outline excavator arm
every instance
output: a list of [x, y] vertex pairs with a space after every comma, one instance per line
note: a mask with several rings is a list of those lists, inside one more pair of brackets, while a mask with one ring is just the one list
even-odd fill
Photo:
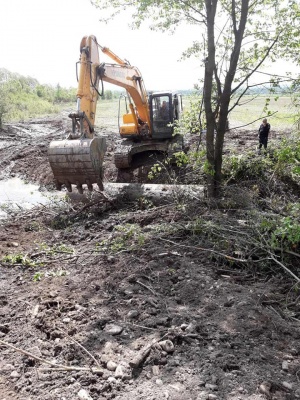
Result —
[[[120, 127], [120, 133], [122, 137], [145, 134], [150, 135], [150, 117], [147, 94], [142, 77], [138, 69], [119, 57], [106, 47], [101, 47], [97, 42], [95, 36], [85, 36], [82, 40], [80, 46], [80, 72], [78, 81], [77, 100], [77, 112], [69, 115], [73, 122], [72, 127], [72, 133], [69, 138], [74, 139], [81, 137], [92, 138], [93, 136], [96, 111], [97, 102], [99, 94], [99, 80], [110, 83], [125, 89], [131, 101], [129, 105], [131, 112], [127, 114], [123, 117], [124, 125]], [[99, 59], [99, 48], [105, 54], [117, 63], [115, 64], [104, 63], [100, 64]]]

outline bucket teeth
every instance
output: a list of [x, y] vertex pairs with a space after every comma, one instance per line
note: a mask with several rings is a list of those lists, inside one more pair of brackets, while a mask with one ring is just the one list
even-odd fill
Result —
[[77, 183], [76, 186], [77, 189], [80, 194], [83, 194], [83, 188], [81, 184], [79, 183]]
[[70, 182], [65, 182], [65, 185], [68, 191], [68, 192], [72, 192], [72, 186]]
[[93, 190], [93, 186], [89, 180], [87, 180], [86, 183], [89, 191], [92, 192]]
[[56, 190], [61, 191], [62, 187], [62, 184], [60, 182], [56, 181], [55, 180], [55, 184]]

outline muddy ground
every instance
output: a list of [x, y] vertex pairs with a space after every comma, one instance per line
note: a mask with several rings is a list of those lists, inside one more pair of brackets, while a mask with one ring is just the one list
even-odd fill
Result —
[[[153, 400], [213, 400], [300, 399], [300, 316], [299, 297], [292, 279], [276, 268], [263, 273], [251, 265], [237, 262], [236, 235], [248, 235], [242, 230], [254, 205], [251, 193], [238, 189], [235, 198], [241, 198], [241, 208], [216, 206], [201, 197], [190, 199], [175, 198], [156, 205], [144, 198], [129, 202], [126, 197], [104, 198], [97, 193], [83, 203], [73, 200], [62, 205], [58, 202], [13, 214], [0, 224], [0, 400], [138, 399]], [[68, 129], [69, 120], [64, 116], [8, 125], [1, 131], [0, 162], [2, 180], [18, 175], [41, 186], [42, 190], [53, 188], [51, 171], [47, 159], [48, 144]], [[223, 255], [217, 244], [194, 223], [199, 216], [206, 221], [225, 221], [223, 235], [228, 242], [227, 255], [232, 257], [231, 262]], [[231, 148], [255, 150], [257, 137], [254, 131], [231, 131], [228, 135]], [[112, 164], [115, 135], [111, 135], [109, 141], [105, 180], [118, 181], [118, 175]], [[147, 170], [140, 168], [120, 178], [136, 181], [146, 180]], [[279, 138], [282, 133], [273, 131], [273, 139]]]

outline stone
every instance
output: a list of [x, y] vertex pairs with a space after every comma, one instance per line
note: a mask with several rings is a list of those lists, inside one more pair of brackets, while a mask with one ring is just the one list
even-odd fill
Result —
[[140, 313], [139, 312], [138, 310], [131, 310], [127, 313], [127, 317], [130, 319], [133, 319], [138, 317]]
[[21, 376], [16, 370], [12, 372], [11, 371], [10, 377], [13, 378], [19, 378]]
[[158, 365], [153, 365], [152, 367], [152, 371], [153, 375], [158, 376], [160, 374], [160, 370]]
[[110, 360], [107, 362], [106, 368], [110, 371], [115, 371], [117, 367], [117, 365], [114, 361]]
[[115, 378], [120, 378], [124, 380], [127, 379], [131, 379], [132, 373], [130, 366], [126, 363], [124, 362], [120, 364], [116, 367], [115, 374]]
[[114, 335], [118, 335], [119, 334], [123, 331], [123, 327], [120, 326], [115, 324], [107, 324], [104, 329], [105, 332], [110, 334], [114, 336]]
[[168, 353], [172, 353], [174, 350], [174, 345], [172, 341], [170, 340], [167, 340], [159, 342], [160, 347], [161, 345], [162, 350], [166, 351]]
[[289, 390], [292, 390], [293, 388], [293, 384], [285, 381], [283, 383], [282, 381], [282, 385], [285, 389]]
[[287, 361], [283, 361], [282, 364], [282, 370], [287, 372], [289, 369], [289, 365]]
[[215, 391], [218, 390], [218, 386], [214, 384], [212, 384], [206, 383], [205, 386], [206, 389]]
[[208, 398], [207, 396], [208, 400], [215, 400], [219, 397], [217, 395], [213, 394], [209, 393], [211, 394], [208, 394]]
[[84, 400], [93, 400], [93, 399], [85, 389], [81, 389], [78, 393], [78, 395], [79, 399]]

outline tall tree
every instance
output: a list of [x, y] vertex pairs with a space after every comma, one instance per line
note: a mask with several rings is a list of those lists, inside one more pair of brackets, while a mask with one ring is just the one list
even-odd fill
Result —
[[[299, 63], [299, 34], [300, 30], [299, 5], [298, 0], [90, 0], [100, 10], [112, 10], [109, 19], [123, 10], [131, 9], [133, 18], [133, 26], [138, 28], [143, 21], [153, 20], [152, 29], [174, 31], [178, 25], [185, 23], [202, 26], [203, 30], [203, 36], [193, 41], [193, 45], [186, 51], [185, 56], [201, 55], [204, 63], [204, 105], [207, 127], [206, 145], [209, 170], [208, 176], [209, 190], [210, 195], [215, 195], [219, 193], [221, 181], [222, 157], [226, 126], [229, 113], [240, 103], [244, 95], [255, 85], [254, 76], [262, 73], [261, 68], [268, 60], [272, 62], [281, 56]], [[264, 84], [278, 84], [278, 77], [265, 74], [266, 78]]]

